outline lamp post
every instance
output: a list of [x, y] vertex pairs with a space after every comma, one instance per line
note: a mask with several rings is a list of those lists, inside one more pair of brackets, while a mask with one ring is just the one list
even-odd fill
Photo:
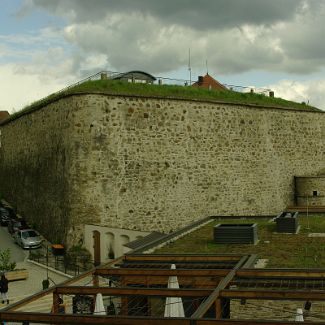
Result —
[[308, 200], [308, 193], [306, 196], [306, 208], [307, 222], [307, 228], [309, 231], [310, 227], [309, 218], [308, 203], [309, 203]]

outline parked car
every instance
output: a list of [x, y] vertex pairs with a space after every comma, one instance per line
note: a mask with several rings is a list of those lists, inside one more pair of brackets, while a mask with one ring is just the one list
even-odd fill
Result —
[[41, 246], [42, 240], [38, 232], [33, 229], [22, 229], [24, 230], [19, 230], [15, 232], [14, 237], [15, 242], [20, 246], [27, 249], [30, 248], [37, 248]]
[[29, 228], [25, 220], [20, 218], [18, 219], [13, 219], [9, 220], [8, 227], [8, 232], [13, 235], [16, 231]]
[[9, 222], [10, 218], [11, 220], [9, 212], [6, 208], [2, 207], [0, 207], [0, 222], [1, 226], [7, 226]]

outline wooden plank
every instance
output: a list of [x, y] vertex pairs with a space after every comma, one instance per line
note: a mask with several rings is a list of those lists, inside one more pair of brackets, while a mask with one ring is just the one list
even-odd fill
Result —
[[290, 290], [247, 290], [220, 290], [220, 297], [236, 299], [246, 298], [247, 299], [285, 300], [310, 300], [325, 301], [325, 291], [321, 292], [322, 291]]
[[247, 261], [248, 257], [249, 256], [243, 256], [239, 262], [236, 265], [233, 270], [230, 271], [227, 276], [222, 279], [215, 290], [213, 292], [206, 300], [205, 302], [200, 305], [198, 309], [194, 312], [191, 318], [200, 318], [204, 317], [204, 315], [212, 305], [212, 304], [216, 302], [217, 298], [219, 297], [220, 291], [226, 287], [235, 276], [236, 275], [236, 271]]
[[245, 277], [252, 278], [264, 277], [265, 278], [325, 278], [325, 269], [241, 269], [236, 272], [236, 277], [245, 278]]
[[185, 289], [149, 288], [128, 288], [106, 287], [101, 287], [79, 286], [58, 286], [55, 290], [54, 294], [78, 294], [91, 295], [99, 293], [103, 295], [111, 296], [138, 295], [152, 296], [173, 297], [200, 297], [209, 296], [213, 290], [191, 289]]

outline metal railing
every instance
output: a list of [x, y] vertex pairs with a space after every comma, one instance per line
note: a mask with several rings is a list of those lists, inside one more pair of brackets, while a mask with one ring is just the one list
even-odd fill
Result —
[[72, 262], [68, 257], [63, 255], [61, 256], [56, 256], [49, 254], [39, 252], [34, 254], [30, 254], [29, 259], [36, 262], [48, 267], [52, 268], [64, 273], [72, 276], [76, 276], [89, 270], [93, 267], [93, 263], [91, 261], [87, 261], [87, 263], [83, 263], [82, 258], [75, 258]]
[[[108, 71], [104, 70], [85, 78], [62, 89], [53, 94], [59, 94], [77, 86], [86, 82], [91, 81], [103, 79], [107, 79], [112, 80], [129, 73], [130, 72], [124, 72]], [[221, 84], [229, 90], [242, 93], [251, 93], [262, 94], [268, 96], [272, 93], [272, 89], [250, 86], [243, 86], [227, 84]], [[185, 79], [173, 78], [158, 76], [152, 76], [156, 79], [151, 84], [162, 85], [172, 85], [187, 86], [192, 85], [198, 81]], [[136, 82], [136, 78], [133, 78], [133, 81]]]

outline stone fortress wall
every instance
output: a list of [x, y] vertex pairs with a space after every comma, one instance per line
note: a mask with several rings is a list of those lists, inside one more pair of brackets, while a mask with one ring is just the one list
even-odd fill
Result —
[[65, 96], [33, 112], [1, 125], [0, 174], [0, 193], [10, 202], [33, 224], [52, 240], [64, 240], [71, 244], [80, 242], [84, 224], [103, 226], [133, 230], [170, 232], [208, 215], [228, 215], [255, 216], [276, 215], [288, 205], [294, 203], [294, 176], [317, 175], [325, 169], [325, 116], [323, 112], [314, 112], [175, 99], [148, 98], [99, 94]]

